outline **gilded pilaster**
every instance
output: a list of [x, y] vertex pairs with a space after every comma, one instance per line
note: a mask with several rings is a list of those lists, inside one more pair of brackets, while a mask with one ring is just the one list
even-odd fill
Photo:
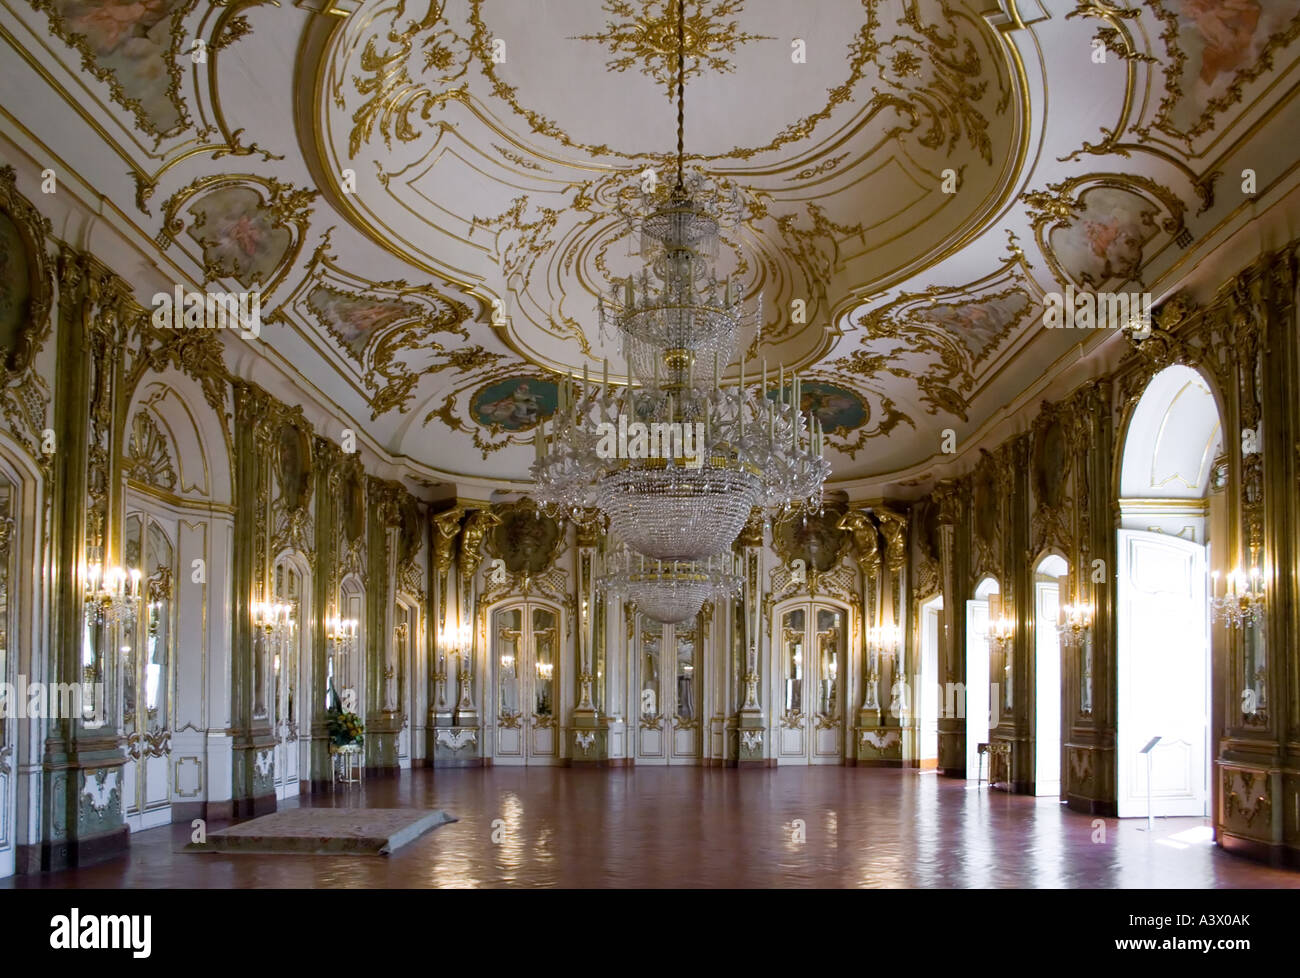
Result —
[[42, 840], [39, 855], [32, 853], [26, 861], [43, 869], [62, 868], [126, 848], [130, 834], [123, 821], [123, 755], [118, 746], [121, 709], [116, 696], [116, 627], [100, 623], [89, 630], [90, 647], [85, 649], [83, 589], [88, 564], [121, 562], [120, 520], [109, 521], [115, 476], [112, 458], [114, 429], [121, 424], [116, 411], [124, 336], [122, 314], [126, 309], [124, 286], [94, 259], [65, 247], [59, 258], [59, 382], [54, 413], [54, 433], [59, 450], [52, 459], [51, 582], [51, 659], [47, 675], [52, 683], [98, 682], [93, 716], [48, 720], [43, 776]]
[[268, 420], [272, 413], [270, 396], [254, 385], [242, 382], [235, 384], [235, 429], [233, 469], [236, 499], [241, 503], [235, 511], [231, 598], [232, 629], [231, 680], [232, 799], [234, 815], [244, 817], [275, 810], [274, 763], [276, 739], [271, 726], [269, 667], [266, 649], [252, 622], [252, 605], [265, 591], [268, 579], [271, 435]]
[[599, 765], [608, 761], [608, 723], [602, 724], [594, 699], [595, 672], [596, 616], [595, 560], [600, 534], [599, 524], [592, 520], [577, 524], [575, 541], [577, 570], [575, 584], [575, 599], [578, 615], [575, 644], [577, 676], [577, 703], [573, 711], [569, 732], [568, 756], [572, 765]]
[[402, 718], [398, 707], [396, 689], [397, 668], [394, 629], [394, 593], [397, 568], [396, 532], [401, 526], [401, 485], [372, 477], [367, 477], [367, 532], [366, 673], [366, 772], [374, 774], [394, 774], [399, 770], [397, 744], [402, 728]]
[[[960, 491], [956, 483], [946, 480], [937, 485], [933, 496], [938, 507], [941, 577], [944, 599], [942, 615], [944, 626], [940, 635], [939, 672], [945, 686], [965, 683], [965, 644], [964, 585], [965, 546], [957, 530], [964, 507]], [[964, 717], [951, 716], [942, 711], [938, 721], [938, 769], [944, 775], [964, 778], [966, 773], [966, 730]]]
[[320, 436], [314, 438], [315, 517], [317, 558], [313, 566], [311, 620], [304, 624], [310, 635], [312, 716], [310, 758], [310, 779], [313, 790], [323, 789], [332, 779], [328, 731], [323, 706], [327, 701], [329, 643], [326, 637], [326, 618], [334, 605], [336, 584], [334, 569], [338, 561], [338, 538], [333, 529], [338, 525], [339, 513], [337, 494], [338, 472], [344, 458], [339, 446]]
[[446, 646], [449, 640], [447, 628], [457, 625], [453, 614], [449, 620], [448, 586], [454, 562], [455, 546], [465, 512], [464, 507], [457, 505], [434, 516], [431, 522], [433, 591], [436, 595], [436, 607], [430, 617], [431, 627], [430, 648], [434, 650], [430, 707], [430, 740], [429, 756], [433, 755], [432, 739], [437, 735], [432, 728], [451, 727], [454, 723], [453, 708], [453, 693], [450, 685], [449, 668], [452, 650]]
[[764, 660], [762, 642], [764, 631], [761, 618], [764, 605], [762, 591], [762, 555], [764, 539], [764, 524], [761, 512], [754, 512], [736, 541], [744, 562], [743, 634], [741, 686], [741, 702], [731, 734], [735, 748], [728, 753], [739, 767], [769, 765], [769, 750], [765, 742], [766, 718], [762, 705], [761, 664]]

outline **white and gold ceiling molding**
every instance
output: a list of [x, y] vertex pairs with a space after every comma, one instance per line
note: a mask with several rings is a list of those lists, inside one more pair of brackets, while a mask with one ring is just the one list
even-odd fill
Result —
[[[903, 292], [861, 317], [854, 324], [861, 348], [833, 362], [834, 368], [863, 378], [892, 376], [896, 382], [906, 380], [913, 391], [912, 401], [930, 415], [946, 414], [967, 423], [971, 400], [1010, 351], [1041, 323], [1041, 307], [1027, 273], [1029, 267], [1015, 237], [1010, 235], [1008, 250], [997, 272], [961, 286], [932, 286], [921, 292]], [[904, 417], [915, 429], [916, 423], [909, 417]]]
[[1300, 36], [1300, 0], [1149, 0], [1133, 9], [1099, 0], [1076, 0], [1077, 8], [1066, 16], [1091, 18], [1101, 22], [1095, 33], [1112, 53], [1132, 62], [1141, 76], [1135, 85], [1148, 97], [1126, 103], [1124, 109], [1142, 108], [1140, 119], [1126, 116], [1107, 135], [1116, 143], [1126, 127], [1142, 142], [1179, 146], [1187, 157], [1202, 156], [1217, 126], [1217, 117], [1243, 102], [1251, 86], [1275, 67], [1275, 56]]
[[258, 285], [264, 294], [273, 291], [289, 270], [301, 247], [310, 221], [311, 202], [317, 195], [315, 190], [297, 189], [274, 178], [235, 174], [203, 177], [176, 193], [163, 205], [163, 227], [158, 236], [159, 246], [177, 245], [201, 271], [204, 284], [228, 278], [247, 288]]
[[[332, 227], [314, 252], [305, 275], [271, 318], [293, 322], [322, 355], [330, 357], [339, 371], [347, 373], [367, 391], [372, 419], [391, 411], [406, 411], [421, 377], [446, 371], [463, 376], [502, 359], [506, 356], [467, 342], [470, 336], [465, 326], [472, 311], [463, 303], [428, 285], [414, 285], [404, 280], [372, 281], [341, 268], [331, 243]], [[329, 336], [328, 352], [319, 346], [320, 331]]]
[[[0, 44], [19, 93], [0, 107], [22, 153], [72, 171], [109, 222], [141, 239], [135, 266], [275, 293], [262, 312], [292, 323], [230, 353], [236, 338], [145, 334], [161, 349], [228, 358], [234, 371], [271, 370], [324, 400], [324, 413], [357, 426], [416, 486], [451, 482], [473, 499], [526, 487], [535, 424], [554, 410], [556, 378], [608, 359], [619, 382], [623, 359], [597, 326], [596, 297], [639, 265], [627, 219], [673, 182], [675, 29], [668, 0], [492, 0], [232, 0], [220, 5], [182, 0], [0, 0]], [[799, 367], [825, 427], [837, 487], [867, 496], [920, 489], [940, 471], [937, 432], [953, 426], [966, 441], [1106, 337], [1041, 327], [1042, 295], [1074, 286], [1171, 294], [1219, 236], [1293, 181], [1300, 0], [818, 0], [815, 6], [780, 0], [686, 0], [686, 176], [728, 213], [718, 270], [735, 272], [750, 302], [765, 296], [763, 335], [741, 337], [749, 356]], [[1246, 167], [1258, 172], [1258, 194], [1240, 188]], [[196, 40], [206, 39], [206, 62], [192, 58]]]
[[[490, 4], [477, 0], [371, 0], [335, 30], [321, 55], [315, 105], [322, 173], [332, 181], [332, 197], [365, 232], [417, 265], [500, 303], [499, 330], [508, 346], [533, 363], [561, 371], [621, 361], [613, 342], [590, 329], [598, 297], [637, 267], [628, 217], [644, 192], [667, 191], [676, 120], [666, 83], [674, 65], [675, 27], [668, 3]], [[733, 223], [724, 237], [719, 273], [737, 272], [749, 297], [764, 293], [769, 314], [763, 338], [767, 358], [802, 364], [824, 355], [838, 329], [846, 297], [908, 273], [984, 224], [1009, 195], [1021, 148], [1022, 87], [997, 35], [964, 4], [927, 0], [825, 0], [812, 18], [804, 7], [770, 0], [687, 0], [687, 166], [701, 190], [733, 205]], [[961, 193], [943, 193], [944, 170], [960, 174]], [[791, 320], [794, 299], [805, 311]]]

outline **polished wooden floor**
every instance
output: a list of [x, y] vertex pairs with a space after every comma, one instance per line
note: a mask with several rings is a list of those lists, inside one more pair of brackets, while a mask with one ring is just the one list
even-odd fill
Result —
[[440, 807], [460, 820], [431, 832], [389, 857], [187, 854], [188, 824], [136, 833], [129, 854], [79, 870], [0, 880], [0, 887], [192, 887], [215, 888], [334, 887], [1001, 887], [1104, 888], [1300, 887], [1300, 873], [1274, 869], [1225, 853], [1209, 842], [1207, 822], [1200, 819], [1158, 820], [1150, 836], [1143, 820], [1105, 820], [1105, 842], [1094, 842], [1094, 821], [1047, 799], [1014, 796], [927, 773], [830, 767], [741, 771], [697, 768], [588, 770], [498, 767], [485, 770], [423, 770], [293, 802], [315, 806]]

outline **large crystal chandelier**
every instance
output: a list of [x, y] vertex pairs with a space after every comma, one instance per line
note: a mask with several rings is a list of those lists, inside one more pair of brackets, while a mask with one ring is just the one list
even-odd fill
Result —
[[[684, 20], [678, 4], [678, 146], [676, 183], [666, 201], [641, 221], [642, 273], [617, 283], [599, 306], [601, 328], [615, 328], [628, 369], [627, 385], [610, 385], [607, 362], [600, 384], [567, 378], [561, 383], [558, 408], [548, 430], [540, 425], [535, 438], [536, 459], [532, 469], [538, 501], [548, 513], [579, 519], [594, 507], [604, 517], [612, 537], [628, 550], [615, 553], [602, 585], [628, 594], [648, 616], [677, 622], [695, 613], [709, 591], [733, 591], [735, 582], [717, 555], [728, 552], [755, 506], [770, 510], [819, 509], [829, 465], [822, 456], [823, 439], [819, 421], [801, 410], [801, 380], [781, 369], [775, 398], [769, 398], [766, 364], [761, 367], [757, 396], [747, 390], [743, 355], [737, 384], [724, 387], [719, 370], [734, 358], [742, 325], [762, 326], [761, 299], [756, 313], [747, 317], [738, 287], [714, 269], [720, 222], [686, 190], [684, 175]], [[636, 562], [638, 555], [654, 562], [646, 571]]]

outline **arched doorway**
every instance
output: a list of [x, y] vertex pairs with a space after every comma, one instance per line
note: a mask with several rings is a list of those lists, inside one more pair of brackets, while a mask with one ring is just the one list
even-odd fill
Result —
[[1000, 587], [997, 581], [989, 577], [981, 580], [976, 589], [973, 599], [967, 601], [966, 637], [967, 641], [964, 697], [955, 697], [956, 703], [950, 705], [945, 690], [945, 708], [951, 717], [953, 709], [964, 709], [966, 731], [967, 779], [979, 778], [980, 762], [979, 745], [988, 742], [991, 728], [996, 724], [992, 721], [990, 709], [999, 699], [990, 693], [991, 669], [989, 641], [990, 623], [1000, 613]]
[[1215, 396], [1199, 372], [1178, 364], [1155, 374], [1135, 407], [1125, 437], [1120, 476], [1117, 584], [1117, 805], [1120, 818], [1148, 814], [1148, 765], [1150, 770], [1151, 813], [1162, 817], [1207, 815], [1210, 795], [1210, 654], [1207, 586], [1208, 546], [1207, 492], [1214, 463], [1222, 451], [1222, 428]]
[[1058, 626], [1060, 620], [1061, 596], [1067, 584], [1068, 565], [1060, 555], [1051, 554], [1043, 558], [1035, 568], [1033, 589], [1034, 599], [1035, 682], [1034, 687], [1035, 718], [1034, 723], [1034, 773], [1035, 795], [1059, 796], [1061, 792], [1062, 708], [1062, 679], [1061, 644]]
[[[229, 739], [209, 736], [227, 724], [225, 693], [214, 696], [209, 685], [231, 647], [228, 602], [229, 548], [233, 526], [231, 474], [227, 454], [227, 432], [196, 381], [172, 368], [143, 377], [132, 393], [123, 447], [121, 508], [114, 515], [122, 523], [122, 564], [141, 575], [142, 602], [136, 617], [116, 630], [111, 722], [124, 734], [123, 813], [132, 832], [174, 820], [206, 816], [208, 806], [230, 800], [229, 767]], [[84, 653], [91, 657], [99, 632], [87, 628]]]

